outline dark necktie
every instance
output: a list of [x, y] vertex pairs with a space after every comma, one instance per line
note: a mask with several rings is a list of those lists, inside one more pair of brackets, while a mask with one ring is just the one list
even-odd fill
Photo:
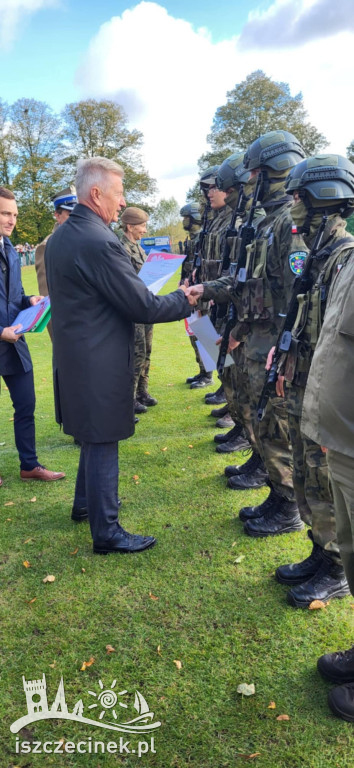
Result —
[[0, 242], [0, 268], [3, 275], [4, 283], [6, 288], [6, 292], [8, 295], [8, 263], [7, 258], [5, 252], [4, 244]]

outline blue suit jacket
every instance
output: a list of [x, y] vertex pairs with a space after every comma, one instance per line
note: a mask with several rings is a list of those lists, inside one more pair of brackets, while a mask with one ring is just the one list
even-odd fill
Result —
[[[30, 297], [26, 296], [23, 289], [21, 279], [21, 269], [19, 257], [15, 249], [8, 238], [4, 236], [4, 246], [8, 264], [9, 276], [9, 293], [7, 296], [6, 286], [3, 272], [0, 269], [0, 335], [4, 327], [8, 327], [14, 324], [14, 320], [20, 311], [30, 306]], [[16, 374], [30, 371], [32, 368], [32, 363], [30, 353], [26, 342], [23, 335], [15, 344], [0, 340], [0, 375], [5, 375]]]

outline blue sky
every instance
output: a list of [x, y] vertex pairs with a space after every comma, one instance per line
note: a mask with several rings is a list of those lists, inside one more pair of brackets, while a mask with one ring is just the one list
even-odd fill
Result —
[[327, 136], [330, 150], [344, 154], [354, 135], [351, 95], [354, 72], [352, 54], [354, 39], [353, 0], [342, 0], [335, 5], [332, 0], [200, 0], [138, 0], [129, 4], [120, 0], [0, 0], [0, 63], [2, 67], [1, 97], [10, 103], [23, 96], [45, 101], [57, 112], [67, 103], [89, 97], [114, 99], [124, 107], [131, 127], [142, 131], [145, 138], [143, 156], [144, 165], [158, 182], [159, 196], [175, 196], [183, 205], [186, 193], [196, 179], [198, 158], [207, 148], [206, 139], [217, 107], [226, 102], [226, 92], [256, 69], [262, 69], [271, 78], [288, 82], [293, 96], [301, 90], [310, 121]]

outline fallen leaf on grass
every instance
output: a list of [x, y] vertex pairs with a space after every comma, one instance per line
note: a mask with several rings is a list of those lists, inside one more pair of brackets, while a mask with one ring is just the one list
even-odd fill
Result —
[[236, 757], [239, 757], [250, 760], [255, 758], [261, 755], [261, 753], [257, 752], [249, 754], [240, 753], [236, 753]]
[[14, 421], [14, 417], [8, 419], [10, 420], [8, 421], [13, 422]]
[[77, 547], [73, 550], [75, 551], [70, 552], [70, 555], [76, 555], [78, 552], [78, 547]]
[[56, 661], [54, 660], [52, 664], [49, 664], [50, 669], [51, 668], [55, 668], [56, 666]]
[[167, 451], [167, 447], [165, 447], [160, 450], [164, 452]]
[[5, 446], [6, 444], [6, 442], [0, 442], [0, 446]]
[[37, 501], [37, 499], [35, 496], [31, 498], [30, 501], [31, 502], [33, 503]]
[[12, 518], [7, 518], [6, 521], [12, 521]]
[[161, 647], [159, 644], [157, 647], [157, 651], [158, 655], [162, 656], [160, 655], [162, 655], [161, 652]]
[[350, 608], [354, 609], [354, 604], [350, 604]]
[[82, 573], [85, 573], [86, 571], [86, 570], [83, 566], [81, 569]]
[[146, 455], [150, 455], [150, 452], [149, 451], [145, 451], [144, 454]]
[[95, 662], [95, 659], [92, 655], [87, 663], [85, 660], [82, 664], [82, 666], [80, 669], [80, 671], [84, 671], [89, 667]]
[[24, 560], [23, 562], [23, 566], [26, 568], [30, 568], [31, 566], [28, 560]]
[[179, 670], [181, 670], [182, 666], [182, 665], [181, 661], [177, 660], [173, 660], [173, 663], [177, 666], [175, 667]]
[[246, 696], [250, 696], [255, 694], [255, 686], [254, 684], [250, 684], [242, 683], [244, 684], [240, 684], [237, 688], [237, 692], [241, 694]]
[[315, 610], [324, 609], [329, 603], [329, 601], [325, 602], [324, 602], [320, 600], [314, 600], [310, 603], [309, 608], [309, 610]]
[[194, 446], [191, 444], [188, 445], [189, 448], [193, 448]]
[[234, 563], [234, 564], [238, 564], [242, 562], [245, 558], [245, 556], [243, 555], [239, 555], [239, 556], [235, 558]]
[[32, 541], [34, 540], [31, 538], [29, 538], [25, 540], [24, 543], [25, 544], [27, 544], [31, 542]]
[[112, 645], [108, 644], [107, 646], [106, 644], [106, 650], [108, 654], [116, 652], [116, 650]]
[[238, 542], [234, 541], [231, 546], [231, 547], [235, 547], [237, 543]]
[[151, 591], [150, 590], [149, 595], [150, 599], [154, 600], [158, 600], [159, 598], [157, 596], [153, 595]]
[[53, 583], [55, 580], [55, 576], [53, 575], [48, 575], [42, 580], [44, 584], [45, 583]]
[[268, 706], [267, 708], [271, 709], [275, 709], [276, 707], [276, 703], [273, 701], [271, 701]]
[[36, 597], [35, 597], [30, 600], [26, 602], [29, 604], [30, 604], [34, 603], [37, 599]]
[[136, 481], [137, 480], [139, 480], [139, 476], [137, 475], [133, 475], [133, 478], [132, 479]]
[[7, 502], [3, 505], [6, 507], [15, 505], [14, 504], [14, 502], [12, 501], [8, 501], [10, 502]]
[[285, 714], [284, 714], [277, 716], [276, 720], [279, 721], [289, 721], [290, 719], [289, 715]]

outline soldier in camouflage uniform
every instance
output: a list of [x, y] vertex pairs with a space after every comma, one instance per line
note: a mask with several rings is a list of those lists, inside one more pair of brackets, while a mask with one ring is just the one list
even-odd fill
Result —
[[[269, 399], [263, 421], [259, 423], [257, 417], [257, 407], [265, 376], [264, 370], [270, 343], [276, 341], [287, 306], [290, 292], [295, 277], [289, 266], [288, 253], [298, 246], [293, 242], [292, 221], [289, 211], [291, 200], [285, 193], [285, 182], [290, 170], [305, 154], [296, 138], [287, 131], [273, 131], [261, 137], [251, 144], [246, 153], [244, 163], [246, 168], [252, 172], [246, 188], [259, 180], [260, 186], [258, 198], [267, 215], [259, 222], [254, 240], [247, 248], [247, 261], [242, 273], [238, 264], [236, 283], [227, 278], [237, 313], [237, 322], [230, 335], [230, 349], [235, 348], [243, 342], [249, 384], [253, 426], [258, 452], [263, 461], [269, 478], [270, 494], [263, 504], [256, 507], [243, 507], [239, 516], [245, 523], [245, 532], [252, 536], [266, 536], [301, 530], [304, 526], [297, 508], [292, 480], [292, 459], [285, 403], [275, 396]], [[228, 485], [235, 489], [258, 487], [265, 482], [261, 466], [250, 472], [246, 469], [229, 477]], [[218, 282], [203, 286], [203, 296], [210, 298], [221, 297], [226, 285]]]
[[[310, 251], [325, 213], [327, 219], [318, 251], [312, 261], [309, 288], [307, 292], [298, 296], [298, 312], [292, 331], [292, 342], [288, 353], [284, 354], [280, 369], [285, 375], [278, 377], [277, 390], [280, 395], [285, 393], [289, 422], [289, 427], [294, 459], [294, 488], [302, 520], [313, 528], [308, 533], [313, 543], [312, 552], [303, 562], [279, 567], [276, 572], [277, 580], [292, 587], [288, 594], [288, 602], [296, 607], [306, 607], [315, 599], [326, 600], [347, 595], [349, 590], [340, 557], [336, 534], [334, 507], [328, 479], [327, 458], [318, 444], [301, 434], [300, 425], [304, 395], [312, 359], [321, 329], [329, 290], [345, 254], [353, 254], [354, 240], [346, 231], [346, 223], [342, 217], [347, 207], [348, 199], [354, 196], [354, 167], [348, 160], [337, 155], [322, 155], [302, 161], [294, 168], [288, 179], [287, 188], [295, 196], [291, 215]], [[297, 254], [290, 254], [288, 259], [293, 268], [301, 272], [302, 265]]]
[[[135, 413], [146, 413], [147, 407], [157, 405], [157, 400], [148, 393], [148, 385], [153, 332], [153, 325], [147, 324], [135, 324], [134, 369], [134, 403]], [[134, 269], [138, 274], [146, 258], [145, 252], [139, 244], [139, 240], [147, 231], [148, 214], [144, 210], [134, 207], [127, 207], [121, 217], [123, 228], [118, 234], [120, 240], [130, 256]]]
[[[188, 234], [183, 244], [183, 253], [187, 256], [182, 264], [181, 277], [181, 283], [186, 280], [190, 281], [192, 276], [195, 254], [198, 242], [198, 238], [201, 227], [201, 216], [199, 206], [194, 201], [183, 206], [180, 211], [180, 216], [183, 216], [182, 224], [184, 229]], [[189, 337], [193, 349], [195, 353], [196, 361], [199, 368], [199, 373], [195, 375], [190, 376], [186, 379], [186, 383], [190, 384], [201, 379], [208, 377], [208, 374], [201, 359], [196, 342], [197, 340], [195, 335]]]

